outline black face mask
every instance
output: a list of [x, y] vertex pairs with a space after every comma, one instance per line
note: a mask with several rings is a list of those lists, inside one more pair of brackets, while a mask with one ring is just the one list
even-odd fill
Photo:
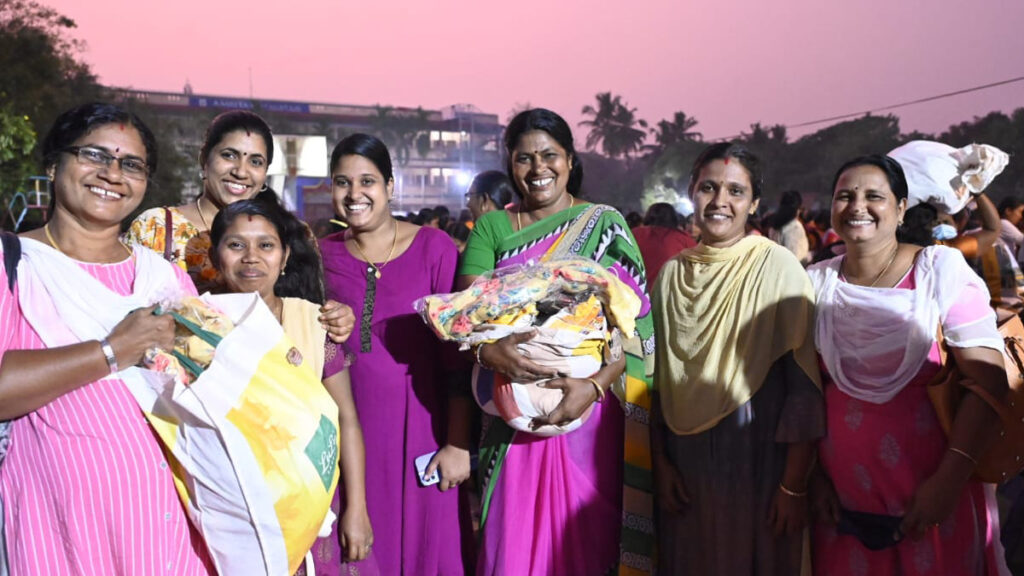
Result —
[[853, 511], [841, 509], [838, 527], [838, 533], [854, 536], [867, 548], [874, 551], [882, 550], [896, 545], [904, 538], [904, 534], [900, 531], [901, 517]]

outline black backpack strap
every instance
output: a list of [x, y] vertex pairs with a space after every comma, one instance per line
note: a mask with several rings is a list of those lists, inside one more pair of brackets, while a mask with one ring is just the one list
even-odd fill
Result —
[[17, 278], [17, 266], [20, 260], [22, 251], [20, 241], [17, 235], [11, 232], [5, 231], [0, 231], [0, 242], [2, 242], [3, 252], [3, 262], [8, 281], [8, 289], [12, 294]]

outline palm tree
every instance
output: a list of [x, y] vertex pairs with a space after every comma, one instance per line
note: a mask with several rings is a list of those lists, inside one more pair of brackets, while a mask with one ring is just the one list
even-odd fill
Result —
[[369, 121], [371, 129], [380, 140], [391, 149], [397, 144], [397, 139], [395, 133], [395, 126], [397, 118], [393, 114], [394, 108], [390, 106], [383, 106], [379, 104], [375, 106], [375, 114], [369, 117]]
[[785, 145], [788, 141], [788, 135], [786, 126], [779, 124], [773, 125], [766, 127], [759, 122], [750, 125], [750, 133], [742, 132], [740, 139], [749, 145], [755, 146], [778, 145]]
[[672, 120], [660, 120], [655, 127], [650, 129], [650, 133], [655, 139], [656, 145], [649, 147], [664, 150], [670, 146], [684, 142], [702, 141], [703, 133], [691, 130], [699, 123], [697, 119], [681, 111], [676, 111], [673, 116]]
[[592, 118], [579, 122], [578, 126], [587, 126], [590, 130], [586, 138], [585, 147], [589, 150], [594, 150], [606, 137], [612, 130], [611, 124], [617, 107], [621, 106], [621, 96], [612, 96], [611, 92], [603, 92], [596, 95], [598, 105], [596, 109], [590, 105], [583, 106], [582, 113]]
[[423, 141], [420, 137], [428, 126], [428, 114], [422, 107], [418, 107], [414, 114], [397, 117], [394, 127], [394, 132], [396, 140], [395, 151], [396, 160], [401, 167], [407, 165], [411, 156], [411, 151], [415, 148], [422, 159], [429, 153], [429, 137], [426, 141], [426, 148], [424, 148]]
[[611, 158], [623, 157], [628, 160], [630, 156], [640, 150], [646, 137], [647, 121], [636, 118], [636, 108], [631, 108], [621, 100], [621, 96], [605, 92], [596, 94], [597, 106], [585, 105], [581, 113], [592, 118], [580, 122], [579, 125], [590, 128], [585, 143], [587, 150], [595, 150], [600, 142], [602, 151]]
[[370, 124], [381, 140], [389, 147], [396, 162], [399, 166], [406, 166], [410, 159], [412, 149], [416, 147], [418, 154], [422, 157], [429, 152], [429, 140], [426, 141], [426, 149], [419, 137], [428, 127], [428, 113], [421, 106], [412, 114], [396, 115], [394, 107], [377, 105], [375, 115], [370, 117]]
[[510, 123], [519, 113], [532, 109], [534, 107], [528, 102], [519, 102], [517, 101], [514, 105], [508, 112], [505, 119], [506, 124]]

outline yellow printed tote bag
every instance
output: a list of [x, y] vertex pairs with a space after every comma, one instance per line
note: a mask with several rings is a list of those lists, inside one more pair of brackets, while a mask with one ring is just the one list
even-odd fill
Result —
[[260, 297], [255, 294], [205, 295], [200, 299], [226, 315], [235, 325], [222, 339], [192, 324], [187, 327], [215, 347], [212, 361], [189, 385], [152, 370], [140, 370], [144, 377], [127, 384], [168, 451], [177, 486], [191, 520], [203, 536], [219, 574], [292, 575], [324, 526], [330, 527], [329, 506], [338, 482], [338, 410], [317, 374], [308, 366]]

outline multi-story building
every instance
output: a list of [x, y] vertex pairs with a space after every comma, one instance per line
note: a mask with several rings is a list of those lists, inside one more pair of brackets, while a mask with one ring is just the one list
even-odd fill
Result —
[[[215, 115], [228, 110], [252, 110], [267, 119], [275, 134], [275, 161], [270, 169], [271, 184], [299, 216], [310, 222], [332, 216], [327, 157], [336, 142], [350, 133], [365, 132], [379, 136], [391, 149], [395, 173], [395, 198], [392, 209], [412, 213], [424, 207], [446, 205], [454, 214], [464, 207], [464, 193], [475, 173], [500, 167], [499, 141], [502, 128], [496, 114], [485, 113], [471, 105], [458, 104], [438, 110], [402, 107], [349, 105], [243, 98], [195, 94], [187, 84], [183, 93], [157, 92], [112, 88], [115, 98], [131, 102], [143, 109], [160, 129], [169, 132], [179, 150], [196, 158], [206, 126]], [[188, 178], [189, 185], [182, 192], [185, 201], [200, 193], [198, 178]]]

